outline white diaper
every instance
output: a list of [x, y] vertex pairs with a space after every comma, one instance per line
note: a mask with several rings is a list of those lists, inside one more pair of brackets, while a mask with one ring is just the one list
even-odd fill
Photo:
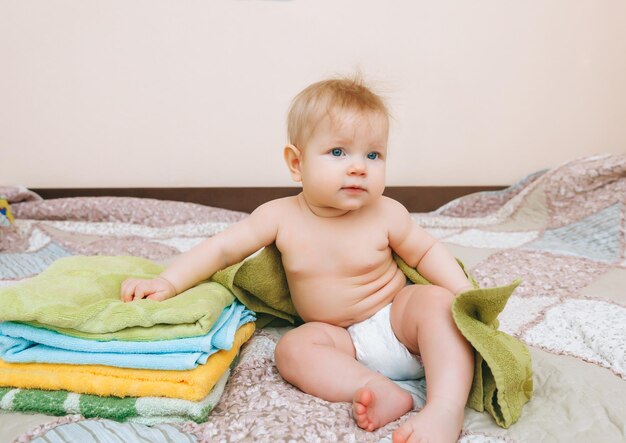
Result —
[[372, 370], [380, 373], [393, 381], [412, 394], [415, 408], [423, 406], [425, 398], [424, 368], [419, 358], [413, 354], [398, 340], [391, 327], [390, 314], [391, 303], [383, 308], [371, 317], [363, 321], [352, 325], [347, 328], [355, 347], [357, 360]]
[[378, 372], [392, 380], [412, 380], [424, 377], [424, 369], [417, 357], [409, 352], [407, 348], [398, 340], [391, 327], [390, 314], [391, 303], [383, 308], [371, 317], [361, 322], [354, 324], [347, 328], [355, 347], [357, 360], [372, 370]]

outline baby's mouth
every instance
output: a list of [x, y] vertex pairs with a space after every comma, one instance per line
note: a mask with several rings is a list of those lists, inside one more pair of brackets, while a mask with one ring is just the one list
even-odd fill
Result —
[[360, 186], [346, 186], [341, 189], [343, 190], [350, 193], [356, 193], [365, 192], [366, 190], [366, 189]]

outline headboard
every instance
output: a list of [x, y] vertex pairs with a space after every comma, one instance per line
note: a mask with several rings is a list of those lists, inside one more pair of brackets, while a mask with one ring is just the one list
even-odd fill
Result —
[[[273, 199], [297, 194], [301, 189], [297, 187], [219, 187], [203, 188], [194, 188], [41, 188], [32, 190], [46, 199], [55, 198], [95, 196], [118, 196], [148, 198], [191, 202], [216, 207], [239, 211], [250, 212], [263, 203]], [[391, 186], [386, 188], [385, 195], [395, 199], [402, 203], [411, 212], [426, 212], [431, 211], [454, 199], [474, 192], [500, 190], [505, 186]]]

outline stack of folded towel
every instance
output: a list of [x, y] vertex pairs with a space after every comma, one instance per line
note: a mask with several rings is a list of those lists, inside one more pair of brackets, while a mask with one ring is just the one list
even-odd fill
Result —
[[155, 263], [136, 257], [79, 257], [61, 258], [38, 276], [0, 291], [0, 409], [61, 415], [79, 413], [86, 417], [97, 417], [146, 423], [186, 420], [204, 421], [221, 396], [232, 364], [240, 348], [254, 333], [254, 314], [237, 301], [230, 290], [215, 282], [203, 283], [166, 301], [141, 300], [126, 304], [119, 300], [120, 283], [127, 278], [149, 278], [157, 275], [164, 269]]

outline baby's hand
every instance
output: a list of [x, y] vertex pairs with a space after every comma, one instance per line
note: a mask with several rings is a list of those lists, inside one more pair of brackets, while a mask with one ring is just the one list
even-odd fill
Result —
[[158, 301], [162, 301], [177, 295], [177, 292], [174, 286], [168, 280], [163, 277], [157, 277], [153, 279], [128, 279], [123, 282], [121, 286], [120, 297], [123, 302], [128, 302], [144, 298]]

